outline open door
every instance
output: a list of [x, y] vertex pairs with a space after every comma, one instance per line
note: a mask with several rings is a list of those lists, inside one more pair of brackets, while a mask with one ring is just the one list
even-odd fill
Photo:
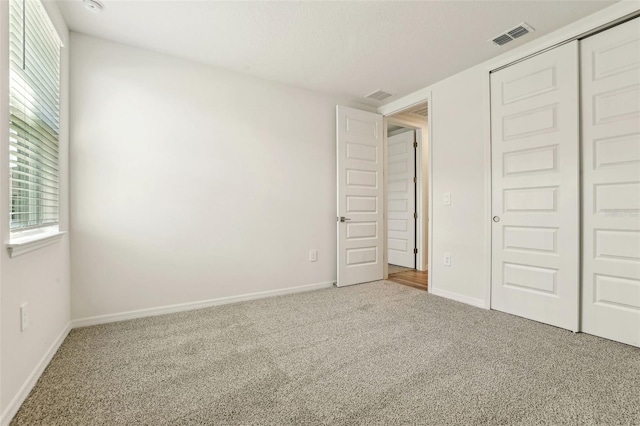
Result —
[[384, 138], [383, 119], [381, 115], [337, 105], [337, 265], [337, 286], [344, 286], [383, 279], [383, 142]]

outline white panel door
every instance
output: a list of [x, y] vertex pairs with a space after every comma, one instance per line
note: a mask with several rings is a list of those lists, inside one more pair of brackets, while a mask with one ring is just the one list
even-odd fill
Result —
[[491, 74], [492, 176], [492, 271], [491, 308], [574, 331], [578, 331], [579, 278], [579, 146], [578, 41], [551, 50]]
[[337, 286], [343, 286], [383, 279], [383, 240], [382, 236], [383, 216], [383, 121], [381, 115], [337, 105], [337, 205], [338, 225], [337, 246], [338, 265]]
[[388, 263], [415, 269], [415, 253], [414, 255], [416, 221], [414, 215], [416, 211], [415, 198], [415, 149], [414, 145], [415, 139], [415, 131], [409, 131], [387, 138], [387, 144], [387, 239]]
[[583, 160], [583, 267], [582, 309], [582, 331], [640, 347], [640, 19], [635, 19], [581, 41]]

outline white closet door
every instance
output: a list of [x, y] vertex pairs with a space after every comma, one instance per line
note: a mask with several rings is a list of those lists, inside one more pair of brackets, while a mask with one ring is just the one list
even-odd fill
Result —
[[579, 150], [578, 45], [577, 40], [491, 74], [492, 172], [492, 277], [491, 308], [574, 331], [578, 331], [579, 277]]
[[582, 292], [582, 331], [640, 347], [640, 19], [636, 19], [583, 40], [581, 44], [583, 160], [583, 284]]
[[387, 138], [387, 199], [388, 263], [409, 268], [415, 268], [415, 231], [416, 223], [414, 215], [416, 211], [415, 198], [415, 150], [414, 146], [415, 138], [415, 131], [409, 131]]

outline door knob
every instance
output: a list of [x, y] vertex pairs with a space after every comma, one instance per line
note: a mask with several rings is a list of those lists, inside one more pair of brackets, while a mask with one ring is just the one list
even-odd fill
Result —
[[345, 217], [340, 217], [338, 218], [339, 222], [344, 222], [349, 221], [352, 219]]
[[498, 216], [493, 216], [493, 219], [492, 217], [493, 222], [497, 223], [500, 222], [500, 217]]

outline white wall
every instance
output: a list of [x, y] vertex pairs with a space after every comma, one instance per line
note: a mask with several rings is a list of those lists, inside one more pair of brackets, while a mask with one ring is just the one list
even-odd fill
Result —
[[[432, 86], [432, 103], [429, 107], [432, 136], [432, 185], [433, 195], [432, 218], [433, 222], [432, 261], [429, 280], [433, 292], [450, 296], [463, 296], [467, 302], [479, 305], [484, 305], [484, 275], [487, 258], [485, 251], [484, 219], [485, 191], [483, 89], [482, 71], [478, 66]], [[445, 267], [443, 261], [444, 253], [452, 253], [451, 267]], [[444, 206], [443, 199], [445, 191], [451, 193], [452, 202], [450, 206]]]
[[[71, 77], [71, 192], [72, 318], [77, 319], [334, 281], [336, 277], [335, 106], [341, 100], [326, 96], [75, 33], [71, 33]], [[318, 262], [310, 263], [307, 257], [311, 248], [318, 249]]]
[[[1, 337], [0, 366], [0, 412], [2, 416], [1, 424], [5, 425], [28, 393], [46, 362], [68, 330], [70, 314], [69, 243], [66, 235], [60, 242], [11, 259], [5, 247], [0, 250]], [[9, 221], [8, 122], [8, 32], [8, 2], [0, 1], [0, 59], [0, 100], [0, 132], [1, 136], [0, 173], [0, 242], [9, 241]], [[45, 6], [61, 37], [65, 46], [62, 51], [60, 130], [60, 188], [61, 230], [68, 230], [68, 59], [69, 55], [68, 40], [68, 30], [54, 2], [45, 2]], [[19, 307], [24, 301], [29, 304], [30, 326], [24, 332], [20, 332]]]

